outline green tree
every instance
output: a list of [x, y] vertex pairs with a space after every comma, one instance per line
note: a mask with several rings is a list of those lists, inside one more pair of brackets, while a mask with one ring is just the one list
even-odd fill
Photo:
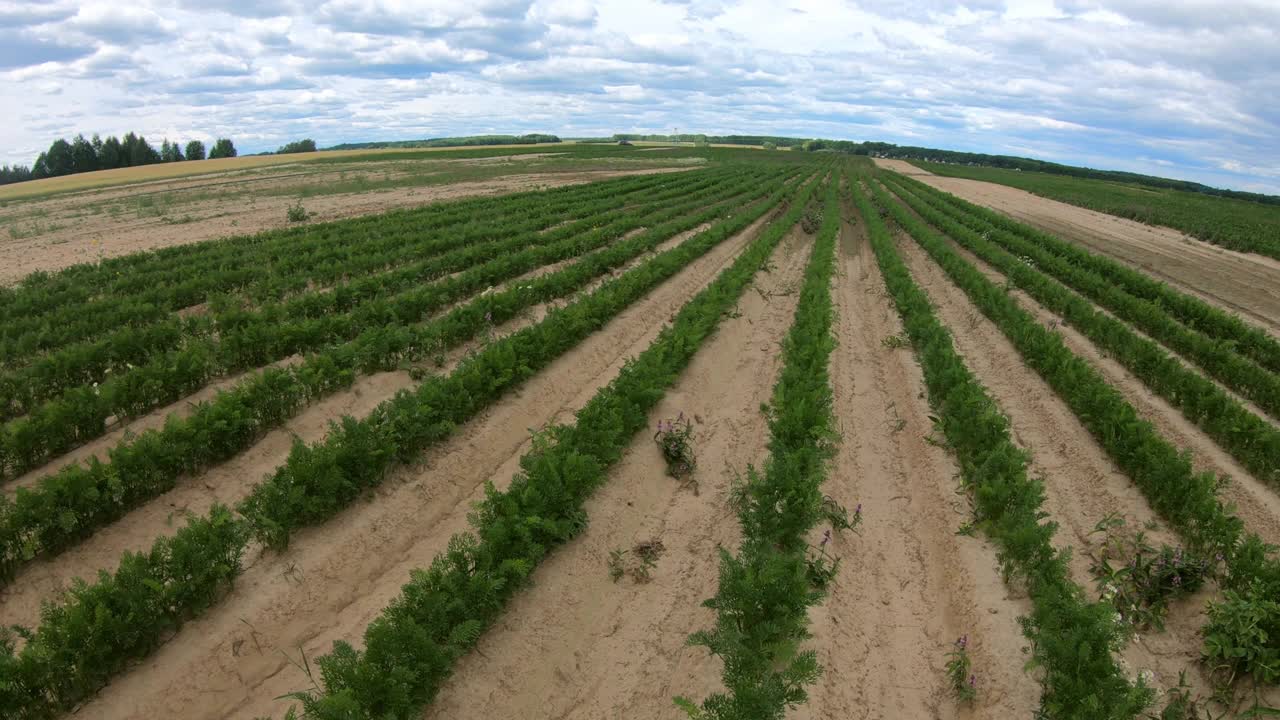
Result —
[[185, 156], [187, 160], [203, 160], [206, 156], [206, 151], [203, 142], [198, 140], [193, 140], [187, 143], [186, 148]]
[[72, 146], [64, 139], [59, 138], [53, 142], [47, 152], [45, 165], [49, 177], [55, 177], [70, 174], [73, 170]]
[[286, 154], [308, 152], [315, 152], [317, 149], [315, 141], [309, 138], [288, 143], [277, 150], [277, 154]]
[[167, 138], [163, 141], [160, 154], [162, 162], [178, 162], [184, 160], [181, 147], [178, 143], [170, 143]]
[[99, 169], [99, 165], [96, 152], [93, 145], [81, 134], [76, 137], [71, 146], [71, 173], [89, 172]]
[[231, 140], [227, 138], [219, 138], [214, 144], [209, 153], [209, 159], [233, 157], [237, 157], [237, 152]]
[[102, 147], [98, 153], [99, 165], [102, 169], [109, 169], [121, 167], [125, 164], [122, 160], [123, 152], [120, 140], [116, 136], [111, 136], [102, 142]]

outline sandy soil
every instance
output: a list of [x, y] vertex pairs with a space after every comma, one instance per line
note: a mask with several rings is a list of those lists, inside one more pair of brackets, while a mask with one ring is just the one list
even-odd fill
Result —
[[[767, 426], [758, 408], [768, 400], [782, 360], [775, 350], [791, 323], [812, 238], [795, 231], [771, 258], [777, 271], [760, 276], [738, 305], [739, 316], [728, 318], [651, 415], [653, 424], [682, 412], [699, 420], [695, 438], [698, 461], [697, 493], [666, 476], [660, 455], [648, 433], [636, 437], [608, 483], [587, 504], [591, 527], [569, 546], [551, 556], [534, 574], [534, 587], [518, 596], [500, 622], [461, 663], [425, 717], [458, 720], [521, 716], [537, 706], [540, 718], [681, 718], [671, 698], [679, 693], [698, 698], [719, 689], [720, 666], [704, 649], [686, 646], [688, 634], [712, 625], [714, 613], [700, 604], [717, 592], [718, 547], [736, 548], [741, 534], [726, 497], [734, 475], [766, 459]], [[610, 551], [657, 539], [666, 546], [649, 583], [638, 583], [628, 576], [612, 583], [606, 569]]]
[[644, 348], [660, 329], [660, 324], [722, 269], [758, 230], [761, 224], [722, 244], [628, 310], [430, 454], [421, 466], [396, 473], [369, 503], [358, 504], [324, 526], [298, 534], [285, 554], [251, 552], [246, 571], [227, 598], [135, 669], [107, 687], [83, 712], [93, 718], [168, 717], [206, 718], [241, 717], [283, 713], [282, 694], [309, 686], [296, 662], [301, 651], [311, 658], [329, 650], [334, 639], [358, 642], [367, 624], [395, 597], [411, 569], [427, 565], [453, 534], [467, 528], [466, 515], [490, 478], [505, 485], [527, 441], [529, 430], [584, 402], [616, 373], [624, 359]]
[[[864, 521], [860, 533], [837, 536], [831, 543], [843, 563], [827, 602], [811, 611], [813, 646], [825, 671], [806, 703], [790, 715], [796, 718], [880, 718], [1031, 717], [1040, 692], [1035, 679], [1022, 671], [1025, 644], [1015, 619], [1030, 610], [1027, 600], [1012, 595], [999, 576], [994, 549], [982, 539], [954, 534], [969, 518], [969, 511], [956, 494], [958, 469], [948, 452], [924, 440], [933, 430], [922, 377], [911, 349], [887, 349], [882, 340], [903, 331], [860, 223], [843, 228], [835, 290], [839, 344], [832, 359], [833, 387], [843, 440], [825, 491], [849, 510], [861, 503]], [[944, 667], [952, 642], [967, 634], [980, 696], [970, 711], [960, 707], [946, 684]]]
[[[1045, 481], [1045, 509], [1059, 525], [1056, 542], [1072, 550], [1071, 574], [1093, 599], [1098, 599], [1098, 589], [1089, 569], [1090, 555], [1099, 549], [1103, 535], [1094, 533], [1097, 523], [1109, 514], [1118, 514], [1132, 531], [1145, 530], [1149, 542], [1179, 544], [1175, 533], [1164, 527], [1139, 490], [1111, 460], [1067, 406], [1035, 372], [1024, 365], [1017, 350], [911, 239], [899, 236], [898, 246], [917, 281], [926, 289], [942, 321], [953, 331], [958, 351], [1009, 417], [1014, 440], [1032, 454], [1031, 473]], [[1183, 670], [1195, 690], [1207, 696], [1211, 687], [1199, 664], [1200, 630], [1204, 623], [1203, 606], [1212, 595], [1211, 589], [1174, 604], [1163, 632], [1148, 631], [1138, 634], [1122, 653], [1131, 674], [1150, 670], [1152, 685], [1159, 688], [1175, 687]], [[1163, 431], [1174, 428], [1173, 443], [1192, 440], [1199, 431], [1184, 421], [1176, 410], [1152, 401], [1140, 382], [1125, 373], [1115, 361], [1103, 360], [1087, 341], [1069, 329], [1064, 335], [1073, 350], [1082, 354], [1130, 399], [1146, 400], [1135, 405]], [[1274, 529], [1277, 516], [1271, 514], [1275, 498], [1253, 506], [1244, 516], [1250, 524]], [[1018, 293], [1018, 301], [1047, 323], [1055, 318]], [[1246, 480], [1236, 484], [1236, 489], [1266, 495], [1268, 490]], [[1197, 453], [1197, 463], [1216, 470], [1220, 455], [1207, 458]]]
[[1246, 319], [1280, 336], [1280, 261], [1258, 255], [1232, 251], [1193, 238], [1170, 228], [1148, 225], [1045, 198], [1011, 187], [987, 182], [938, 176], [899, 160], [877, 159], [877, 165], [902, 173], [971, 202], [992, 208], [1090, 249], [1118, 259], [1217, 305], [1242, 315]]
[[[172, 212], [172, 218], [193, 217], [191, 222], [172, 223], [171, 217], [140, 216], [132, 210], [114, 217], [108, 214], [82, 214], [84, 199], [57, 198], [47, 201], [48, 217], [18, 223], [38, 222], [58, 229], [29, 237], [0, 236], [0, 253], [6, 260], [0, 268], [0, 284], [9, 284], [36, 270], [53, 271], [77, 264], [149, 250], [289, 226], [285, 211], [297, 201], [290, 196], [234, 197], [201, 201], [195, 209], [183, 204]], [[328, 221], [471, 196], [490, 195], [584, 183], [619, 176], [678, 171], [685, 168], [648, 168], [637, 169], [513, 174], [480, 181], [317, 196], [303, 202], [315, 221]], [[266, 187], [283, 181], [278, 177], [255, 179], [255, 187]], [[182, 185], [189, 189], [199, 189], [203, 186], [186, 181]], [[308, 182], [318, 176], [307, 174]]]

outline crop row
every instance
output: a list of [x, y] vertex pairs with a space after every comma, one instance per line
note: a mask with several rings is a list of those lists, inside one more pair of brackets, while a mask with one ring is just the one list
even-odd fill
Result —
[[[591, 226], [591, 218], [621, 212], [627, 198], [584, 198], [557, 208], [551, 213], [451, 227], [449, 233], [427, 233], [405, 238], [393, 248], [379, 251], [355, 242], [348, 250], [353, 256], [324, 270], [313, 266], [300, 269], [296, 281], [323, 286], [341, 277], [344, 282], [330, 290], [304, 293], [285, 302], [266, 302], [253, 309], [244, 309], [244, 297], [219, 295], [209, 298], [207, 312], [186, 318], [171, 314], [152, 323], [132, 323], [89, 340], [63, 345], [22, 365], [13, 362], [0, 381], [6, 392], [0, 396], [0, 410], [13, 414], [29, 412], [32, 404], [79, 385], [104, 381], [110, 375], [142, 363], [194, 337], [224, 336], [259, 318], [274, 322], [350, 310], [360, 302], [406, 289], [474, 256], [498, 252], [536, 240], [549, 225], [564, 220], [578, 220], [577, 232]], [[723, 178], [723, 174], [701, 174], [668, 184], [687, 188], [705, 186]], [[547, 234], [546, 241], [566, 237], [575, 230], [562, 227]], [[679, 197], [669, 186], [658, 191], [662, 197]]]
[[364, 651], [338, 641], [332, 653], [316, 660], [324, 685], [316, 691], [298, 694], [305, 717], [319, 720], [353, 717], [411, 717], [432, 700], [454, 664], [477, 640], [548, 552], [580, 533], [588, 520], [582, 505], [590, 493], [606, 481], [608, 470], [622, 455], [635, 433], [648, 426], [648, 414], [739, 297], [804, 209], [812, 184], [780, 219], [775, 220], [714, 282], [689, 301], [643, 353], [626, 363], [616, 379], [602, 389], [577, 413], [574, 424], [556, 426], [537, 433], [533, 449], [520, 459], [521, 471], [506, 491], [490, 490], [473, 517], [473, 531], [452, 537], [446, 552], [439, 555], [428, 569], [416, 571], [400, 596], [366, 629]]
[[[1057, 524], [1043, 522], [1043, 483], [1028, 476], [1028, 455], [1011, 440], [1008, 420], [955, 350], [951, 336], [898, 254], [879, 211], [871, 205], [860, 186], [853, 187], [854, 200], [868, 226], [871, 244], [888, 288], [922, 368], [930, 403], [938, 415], [938, 422], [961, 467], [962, 482], [974, 500], [975, 524], [999, 546], [1004, 576], [1022, 581], [1034, 608], [1022, 621], [1022, 628], [1031, 643], [1032, 660], [1043, 669], [1041, 711], [1049, 719], [1133, 718], [1151, 702], [1151, 691], [1140, 684], [1135, 687], [1125, 677], [1112, 654], [1123, 638], [1110, 607], [1087, 600], [1082, 589], [1070, 579], [1066, 555], [1055, 548], [1052, 541]], [[880, 208], [902, 215], [888, 198], [879, 194]], [[993, 286], [984, 296], [1008, 297]]]
[[[782, 348], [783, 366], [769, 406], [769, 456], [761, 473], [749, 467], [738, 512], [744, 538], [736, 556], [721, 548], [718, 592], [703, 605], [716, 610], [715, 626], [690, 636], [690, 644], [703, 646], [723, 661], [724, 692], [712, 694], [699, 705], [681, 696], [675, 701], [693, 720], [782, 720], [787, 710], [807, 700], [806, 686], [814, 682], [821, 671], [814, 651], [800, 652], [799, 645], [809, 637], [807, 609], [820, 601], [836, 567], [823, 565], [821, 580], [810, 571], [811, 563], [826, 563], [826, 555], [812, 556], [806, 536], [825, 516], [823, 486], [838, 437], [828, 363], [835, 344], [831, 284], [835, 266], [834, 253], [841, 220], [840, 178], [835, 178], [827, 187], [822, 222], [813, 245], [794, 319]], [[833, 521], [835, 531], [849, 526]]]
[[[1132, 372], [1147, 386], [1180, 410], [1187, 419], [1201, 428], [1229, 453], [1261, 480], [1280, 484], [1280, 429], [1247, 409], [1237, 400], [1214, 383], [1169, 354], [1156, 343], [1135, 332], [1119, 320], [1095, 309], [1089, 301], [953, 218], [936, 212], [908, 192], [899, 194], [906, 203], [947, 233], [953, 239], [1002, 272], [1016, 285], [1051, 311], [1061, 315], [1071, 326], [1089, 338]], [[1228, 375], [1241, 381], [1229, 383], [1236, 386], [1264, 387], [1262, 378], [1274, 380], [1267, 372], [1242, 360], [1233, 364], [1215, 365], [1215, 375]], [[1140, 316], [1155, 325], [1160, 315], [1159, 309], [1148, 305]], [[1247, 376], [1256, 379], [1259, 384], [1251, 385], [1243, 379], [1242, 365], [1257, 372]]]
[[[68, 466], [58, 473], [41, 479], [34, 489], [20, 488], [11, 502], [0, 500], [0, 576], [10, 577], [17, 566], [39, 554], [57, 552], [73, 544], [142, 503], [172, 488], [179, 478], [226, 459], [248, 447], [266, 430], [280, 425], [304, 405], [350, 384], [355, 373], [391, 369], [403, 362], [429, 357], [461, 343], [492, 324], [504, 322], [531, 305], [569, 294], [596, 277], [654, 247], [667, 238], [733, 211], [735, 205], [715, 205], [687, 216], [684, 206], [669, 209], [663, 223], [561, 270], [500, 293], [484, 295], [420, 327], [393, 324], [371, 328], [352, 342], [331, 348], [289, 368], [270, 368], [200, 406], [186, 419], [171, 418], [161, 430], [147, 432], [110, 451], [111, 462]], [[457, 276], [430, 288], [431, 308], [439, 308], [501, 280], [550, 262], [574, 257], [613, 238], [603, 238], [592, 244], [569, 243], [557, 249], [555, 255], [538, 252], [515, 254]], [[754, 189], [757, 197], [778, 188], [777, 181]]]
[[1003, 184], [1071, 204], [1145, 223], [1175, 228], [1201, 240], [1238, 251], [1257, 253], [1280, 260], [1280, 206], [1241, 199], [1219, 197], [1197, 192], [1036, 172], [1022, 172], [1000, 168], [970, 167], [949, 164], [921, 163], [922, 167], [941, 175], [970, 178]]
[[[892, 175], [892, 181], [910, 188], [919, 195], [931, 197], [1003, 231], [1027, 240], [1044, 252], [1050, 253], [1081, 269], [1089, 270], [1132, 295], [1157, 305], [1188, 327], [1226, 344], [1271, 371], [1280, 373], [1280, 341], [1264, 330], [1252, 326], [1233, 314], [1219, 309], [1200, 299], [1177, 290], [1162, 282], [1111, 258], [1094, 253], [994, 211], [932, 188], [909, 177]], [[1009, 235], [997, 234], [994, 239], [1000, 240]]]
[[1068, 349], [1059, 334], [1042, 326], [1001, 287], [992, 282], [948, 245], [945, 239], [927, 228], [879, 188], [873, 188], [879, 201], [1016, 347], [1026, 363], [1048, 383], [1146, 497], [1152, 508], [1181, 536], [1187, 545], [1209, 557], [1221, 557], [1227, 572], [1219, 579], [1228, 596], [1248, 617], [1212, 612], [1204, 635], [1221, 639], [1215, 650], [1206, 650], [1211, 662], [1226, 666], [1234, 675], [1254, 674], [1260, 681], [1276, 683], [1280, 676], [1280, 604], [1273, 601], [1280, 589], [1280, 565], [1273, 551], [1253, 533], [1246, 533], [1242, 522], [1217, 496], [1218, 479], [1211, 473], [1195, 473], [1189, 457], [1160, 435], [1095, 368]]
[[[72, 389], [0, 429], [0, 475], [17, 475], [105, 432], [108, 417], [132, 418], [190, 394], [218, 375], [267, 364], [287, 356], [354, 339], [374, 329], [388, 325], [411, 323], [440, 306], [439, 284], [425, 284], [387, 298], [366, 302], [350, 312], [321, 317], [288, 320], [278, 315], [245, 315], [217, 339], [190, 341], [179, 350], [165, 354], [144, 365], [114, 376], [99, 386], [83, 386]], [[565, 253], [598, 246], [648, 222], [660, 222], [759, 183], [758, 179], [729, 184], [702, 184], [680, 189], [681, 202], [675, 206], [659, 201], [630, 213], [619, 211], [600, 221], [589, 219], [543, 235], [523, 236], [482, 246], [463, 248], [438, 258], [431, 272], [422, 272], [424, 281], [450, 272], [461, 273], [442, 282], [448, 288], [484, 289], [478, 283], [499, 281], [563, 257]]]
[[1182, 324], [1160, 305], [1133, 295], [1091, 269], [1080, 267], [1042, 248], [1039, 244], [1024, 239], [945, 202], [937, 191], [914, 192], [890, 181], [896, 192], [924, 217], [935, 225], [949, 220], [963, 225], [965, 234], [980, 235], [1068, 286], [1198, 365], [1210, 375], [1257, 405], [1273, 417], [1280, 418], [1280, 378], [1239, 353], [1234, 342], [1219, 340]]
[[[214, 602], [222, 587], [239, 573], [242, 554], [253, 527], [275, 545], [287, 539], [288, 524], [272, 514], [280, 510], [291, 514], [300, 502], [308, 504], [313, 519], [334, 512], [341, 502], [356, 498], [355, 489], [379, 483], [392, 463], [411, 457], [430, 443], [448, 436], [459, 424], [585, 338], [639, 298], [732, 234], [740, 231], [788, 196], [812, 193], [812, 183], [803, 190], [786, 189], [723, 220], [671, 250], [655, 256], [565, 308], [551, 312], [543, 321], [492, 343], [460, 364], [448, 378], [430, 378], [415, 391], [403, 393], [383, 404], [365, 421], [345, 420], [317, 451], [299, 444], [277, 476], [305, 495], [291, 497], [283, 481], [274, 485], [285, 492], [282, 503], [264, 501], [278, 497], [273, 489], [245, 503], [253, 518], [249, 523], [216, 506], [207, 517], [193, 520], [174, 537], [159, 539], [150, 554], [127, 554], [116, 575], [103, 575], [95, 585], [76, 584], [62, 604], [48, 606], [38, 629], [26, 632], [27, 642], [18, 653], [0, 654], [0, 703], [21, 718], [49, 718], [94, 691], [133, 660], [149, 653], [166, 635]], [[585, 431], [601, 435], [617, 425], [611, 417], [584, 426]], [[187, 549], [203, 538], [200, 558], [167, 550], [175, 545]], [[388, 678], [402, 678], [416, 668], [429, 669], [430, 661], [404, 666]], [[674, 345], [658, 355], [682, 351], [686, 336], [678, 336]], [[404, 637], [420, 649], [421, 633]], [[722, 288], [709, 296], [730, 303]], [[519, 564], [503, 563], [502, 572], [510, 572]], [[762, 262], [757, 241], [753, 257]], [[521, 523], [522, 533], [537, 526]], [[482, 606], [468, 606], [468, 612], [482, 611]], [[304, 472], [303, 456], [312, 458]]]
[[[240, 269], [259, 263], [331, 252], [349, 238], [378, 244], [397, 234], [467, 221], [478, 216], [551, 202], [584, 189], [572, 186], [546, 191], [531, 191], [498, 196], [467, 198], [339, 221], [273, 230], [221, 239], [215, 243], [185, 244], [73, 266], [53, 273], [36, 272], [25, 278], [17, 287], [4, 289], [0, 319], [7, 319], [95, 298], [139, 291], [137, 277], [148, 277], [165, 298], [190, 279], [189, 267]], [[656, 178], [632, 178], [604, 181], [622, 187]]]
[[334, 278], [343, 270], [367, 265], [375, 269], [414, 255], [445, 233], [485, 234], [494, 229], [504, 233], [544, 228], [582, 202], [592, 202], [618, 195], [616, 203], [626, 202], [625, 196], [663, 184], [668, 178], [654, 176], [613, 181], [538, 194], [523, 194], [492, 199], [433, 205], [421, 209], [315, 225], [279, 233], [269, 233], [185, 246], [157, 253], [175, 254], [168, 269], [149, 272], [139, 268], [121, 274], [109, 287], [99, 289], [75, 285], [60, 293], [34, 289], [16, 291], [18, 297], [0, 305], [0, 337], [5, 340], [0, 360], [10, 362], [29, 350], [46, 350], [126, 325], [153, 322], [172, 311], [204, 301], [209, 296], [236, 291], [261, 301], [304, 288], [311, 279]]

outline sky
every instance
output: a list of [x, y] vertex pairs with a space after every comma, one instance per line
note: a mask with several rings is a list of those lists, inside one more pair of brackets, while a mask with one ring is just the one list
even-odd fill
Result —
[[1280, 194], [1280, 0], [790, 0], [324, 0], [169, 0], [0, 2], [0, 104], [10, 109], [0, 131], [0, 163], [28, 163], [56, 137], [139, 131], [153, 143], [231, 136], [242, 153], [274, 149], [287, 141], [311, 136], [319, 144], [493, 133], [551, 132], [565, 137], [632, 132], [736, 133], [869, 140], [1022, 156], [1194, 180], [1217, 186]]

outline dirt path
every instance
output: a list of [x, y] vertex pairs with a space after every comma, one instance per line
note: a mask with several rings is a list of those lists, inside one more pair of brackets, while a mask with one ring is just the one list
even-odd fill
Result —
[[[1139, 491], [1110, 459], [1068, 407], [1034, 371], [1024, 365], [1016, 349], [990, 321], [986, 318], [911, 239], [899, 236], [898, 245], [912, 273], [933, 300], [940, 319], [953, 331], [959, 352], [1010, 419], [1014, 440], [1032, 454], [1030, 472], [1044, 481], [1046, 498], [1044, 508], [1059, 526], [1056, 541], [1072, 550], [1071, 575], [1096, 601], [1099, 592], [1089, 570], [1089, 554], [1098, 548], [1103, 536], [1093, 533], [1098, 522], [1112, 513], [1124, 519], [1128, 529], [1145, 532], [1148, 542], [1178, 544], [1176, 535], [1164, 527]], [[1198, 662], [1205, 602], [1214, 596], [1211, 589], [1173, 604], [1164, 632], [1143, 631], [1121, 652], [1131, 676], [1148, 672], [1151, 685], [1159, 690], [1176, 686], [1181, 672], [1186, 671], [1192, 687], [1207, 698], [1211, 687]]]
[[[1040, 692], [1035, 679], [1022, 671], [1024, 640], [1015, 619], [1031, 609], [1024, 599], [1013, 598], [999, 576], [994, 549], [982, 539], [955, 535], [969, 513], [956, 494], [958, 468], [946, 451], [925, 441], [932, 429], [922, 376], [910, 348], [888, 349], [882, 341], [903, 331], [885, 287], [861, 223], [843, 228], [835, 289], [839, 344], [832, 358], [833, 391], [843, 439], [825, 491], [851, 512], [860, 503], [864, 520], [860, 533], [834, 537], [831, 547], [843, 563], [827, 600], [811, 611], [813, 646], [825, 671], [806, 703], [791, 714], [796, 718], [878, 718], [1031, 717]], [[968, 634], [980, 698], [970, 713], [961, 710], [945, 682], [945, 655], [956, 638]]]
[[879, 166], [902, 173], [971, 202], [998, 210], [1016, 219], [1127, 263], [1220, 307], [1240, 314], [1246, 319], [1280, 336], [1280, 261], [1254, 254], [1236, 252], [1200, 241], [1170, 228], [1149, 225], [1041, 197], [1025, 191], [994, 183], [935, 175], [900, 160], [876, 159]]
[[[534, 587], [518, 596], [500, 622], [461, 663], [425, 717], [458, 720], [516, 717], [597, 718], [681, 718], [671, 698], [679, 693], [699, 698], [720, 688], [720, 664], [703, 649], [686, 646], [688, 634], [712, 626], [714, 614], [700, 604], [717, 592], [719, 547], [737, 548], [741, 532], [726, 497], [731, 480], [749, 463], [762, 464], [767, 454], [767, 426], [758, 408], [769, 399], [782, 359], [777, 349], [792, 320], [812, 238], [795, 231], [771, 257], [777, 271], [760, 275], [738, 305], [739, 315], [727, 319], [651, 415], [652, 425], [681, 413], [697, 418], [698, 493], [670, 479], [648, 432], [636, 437], [608, 483], [587, 504], [591, 524], [584, 534], [550, 557], [534, 574]], [[626, 577], [612, 583], [606, 566], [611, 550], [657, 539], [666, 546], [648, 584]]]
[[[54, 209], [38, 223], [58, 229], [19, 239], [9, 234], [0, 239], [0, 255], [5, 259], [0, 268], [0, 284], [10, 284], [35, 271], [56, 271], [72, 265], [149, 250], [287, 227], [286, 209], [298, 201], [295, 197], [280, 195], [204, 200], [194, 208], [184, 205], [175, 218], [138, 213], [119, 216], [89, 213], [65, 199], [50, 200]], [[477, 181], [318, 196], [306, 199], [305, 206], [315, 221], [329, 221], [481, 195], [491, 195], [585, 183], [614, 177], [684, 171], [690, 167], [541, 173], [521, 173]]]
[[410, 570], [428, 565], [453, 534], [466, 529], [471, 504], [481, 496], [485, 479], [510, 480], [497, 473], [526, 445], [529, 428], [542, 426], [573, 402], [584, 402], [594, 390], [611, 379], [626, 357], [643, 349], [659, 330], [661, 323], [718, 273], [759, 230], [761, 223], [720, 245], [632, 307], [433, 451], [420, 466], [393, 474], [371, 502], [357, 504], [325, 525], [297, 534], [288, 551], [280, 554], [250, 552], [247, 569], [228, 597], [132, 671], [110, 685], [83, 710], [93, 718], [171, 717], [212, 718], [282, 715], [287, 703], [275, 698], [309, 684], [295, 664], [301, 651], [311, 658], [329, 651], [335, 639], [358, 642], [366, 626], [398, 593]]

